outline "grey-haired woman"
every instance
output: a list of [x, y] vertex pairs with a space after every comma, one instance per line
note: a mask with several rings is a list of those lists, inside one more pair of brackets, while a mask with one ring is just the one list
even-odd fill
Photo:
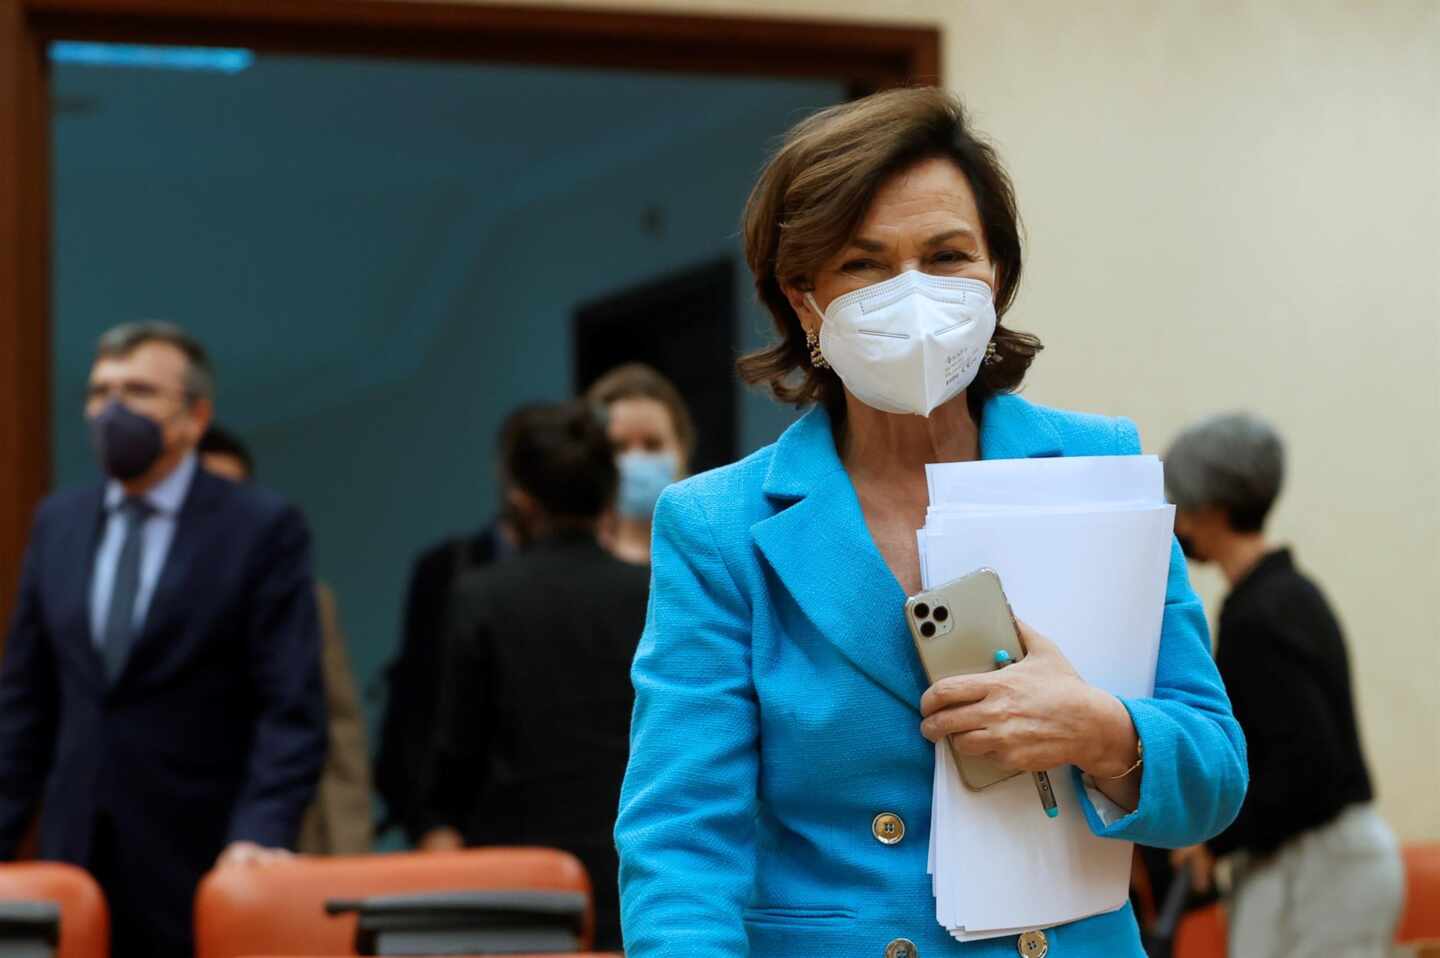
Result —
[[1235, 880], [1229, 915], [1229, 953], [1246, 958], [1311, 955], [1357, 958], [1388, 955], [1403, 898], [1403, 871], [1394, 837], [1372, 804], [1374, 793], [1358, 732], [1346, 646], [1340, 626], [1320, 589], [1295, 566], [1290, 550], [1273, 546], [1263, 527], [1283, 482], [1284, 458], [1282, 441], [1267, 423], [1246, 414], [1208, 418], [1183, 432], [1166, 455], [1166, 484], [1177, 509], [1176, 532], [1191, 559], [1216, 562], [1232, 587], [1219, 616], [1217, 663], [1249, 745], [1250, 788], [1237, 820], [1209, 842], [1174, 853], [1200, 887], [1208, 887], [1215, 857], [1233, 854]]

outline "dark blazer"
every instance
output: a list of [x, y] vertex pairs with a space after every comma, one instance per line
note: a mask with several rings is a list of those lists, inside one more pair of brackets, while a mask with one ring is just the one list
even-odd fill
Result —
[[1345, 641], [1339, 622], [1318, 587], [1295, 566], [1290, 550], [1282, 549], [1267, 554], [1233, 589], [1223, 604], [1218, 627], [1217, 666], [1231, 698], [1234, 711], [1249, 744], [1250, 788], [1237, 820], [1207, 844], [1216, 855], [1241, 849], [1264, 856], [1298, 835], [1329, 823], [1349, 806], [1371, 801], [1374, 794], [1360, 739]]
[[386, 700], [374, 773], [375, 789], [385, 803], [385, 814], [377, 829], [381, 832], [399, 826], [412, 843], [418, 840], [424, 827], [422, 783], [434, 738], [437, 696], [442, 664], [442, 643], [445, 618], [456, 580], [466, 572], [503, 558], [508, 548], [503, 542], [494, 522], [474, 535], [449, 539], [425, 550], [414, 563], [407, 593], [400, 653], [386, 670]]
[[0, 667], [0, 858], [10, 858], [37, 803], [43, 801], [39, 854], [45, 858], [91, 866], [97, 825], [102, 822], [113, 860], [144, 863], [144, 873], [129, 877], [144, 887], [160, 941], [188, 940], [194, 886], [231, 840], [247, 840], [270, 846], [290, 846], [324, 761], [326, 732], [309, 534], [300, 513], [264, 489], [225, 481], [196, 469], [141, 633], [115, 683], [108, 682], [89, 627], [90, 578], [103, 519], [101, 486], [58, 492], [40, 505], [24, 560], [19, 596]]
[[592, 536], [566, 535], [540, 542], [505, 562], [472, 571], [457, 584], [447, 635], [447, 656], [426, 810], [429, 824], [459, 827], [468, 845], [537, 844], [563, 848], [577, 855], [589, 870], [596, 902], [597, 949], [619, 949], [618, 863], [611, 836], [628, 754], [628, 737], [633, 695], [628, 671], [645, 622], [649, 568], [624, 563], [603, 550]]

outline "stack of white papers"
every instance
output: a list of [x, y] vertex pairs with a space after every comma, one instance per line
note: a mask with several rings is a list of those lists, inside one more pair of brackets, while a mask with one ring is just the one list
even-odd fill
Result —
[[[923, 584], [928, 590], [985, 567], [996, 570], [1016, 616], [1057, 644], [1086, 681], [1121, 696], [1142, 697], [1152, 695], [1171, 548], [1174, 511], [1164, 500], [1162, 463], [1153, 455], [982, 461], [928, 466], [930, 505], [925, 528], [918, 532]], [[1049, 770], [1060, 815], [1047, 818], [1028, 772], [975, 793], [961, 783], [947, 744], [936, 745], [929, 873], [932, 877], [938, 921], [962, 942], [1057, 925], [1119, 908], [1127, 900], [1132, 851], [1130, 843], [1095, 837], [1084, 815], [1070, 767]], [[1095, 790], [1088, 792], [1103, 817], [1113, 821], [1124, 814]]]

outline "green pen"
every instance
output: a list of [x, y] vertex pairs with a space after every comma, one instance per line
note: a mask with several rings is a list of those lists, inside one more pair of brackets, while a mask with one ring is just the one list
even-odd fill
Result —
[[[1038, 771], [1033, 773], [1033, 779], [1043, 808], [1048, 818], [1058, 818], [1058, 806], [1047, 771]], [[1005, 649], [997, 649], [994, 654], [994, 660], [997, 669], [1014, 664], [1014, 660]]]

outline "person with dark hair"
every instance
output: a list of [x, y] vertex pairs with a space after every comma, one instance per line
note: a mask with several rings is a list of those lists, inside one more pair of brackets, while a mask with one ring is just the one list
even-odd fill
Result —
[[201, 438], [197, 448], [202, 466], [212, 473], [235, 482], [249, 482], [255, 479], [255, 465], [251, 452], [239, 437], [217, 424], [212, 423]]
[[525, 546], [511, 560], [468, 572], [457, 585], [449, 614], [433, 757], [426, 777], [423, 848], [440, 851], [468, 845], [539, 844], [570, 850], [587, 866], [594, 889], [597, 950], [619, 949], [617, 861], [610, 833], [628, 754], [629, 722], [633, 699], [628, 670], [643, 625], [648, 591], [648, 571], [610, 555], [597, 541], [598, 522], [614, 500], [619, 476], [607, 434], [589, 403], [572, 402], [529, 407], [518, 413], [503, 457], [507, 496]]
[[1209, 839], [1234, 818], [1247, 787], [1243, 739], [1211, 657], [1202, 606], [1189, 584], [1179, 547], [1172, 553], [1153, 695], [1122, 700], [1084, 681], [1053, 641], [1021, 624], [1027, 658], [1010, 669], [927, 684], [902, 614], [905, 597], [921, 590], [916, 530], [926, 524], [926, 464], [1002, 458], [1135, 454], [1141, 445], [1131, 422], [1036, 406], [1015, 395], [1041, 343], [1005, 322], [1019, 287], [1022, 257], [1016, 199], [995, 150], [973, 132], [958, 101], [938, 88], [886, 91], [821, 111], [794, 126], [759, 176], [743, 215], [746, 257], [778, 334], [774, 343], [740, 361], [740, 375], [786, 401], [812, 407], [769, 448], [666, 489], [654, 512], [651, 605], [632, 673], [636, 694], [631, 753], [615, 835], [621, 855], [625, 949], [629, 958], [999, 955], [1113, 958], [1142, 954], [1136, 920], [1128, 907], [1054, 928], [1030, 928], [1004, 941], [957, 942], [938, 921], [926, 861], [936, 741], [1030, 772], [1070, 764], [1086, 777], [1075, 793], [1089, 827], [1100, 837], [1175, 847]]
[[[399, 652], [385, 671], [386, 695], [373, 778], [385, 810], [376, 831], [381, 833], [398, 828], [411, 843], [418, 843], [424, 835], [423, 780], [435, 732], [437, 697], [434, 692], [441, 682], [442, 656], [441, 644], [446, 612], [457, 582], [468, 573], [509, 558], [520, 544], [520, 531], [505, 495], [501, 476], [502, 502], [499, 514], [478, 531], [446, 539], [423, 550], [412, 564], [405, 600]], [[496, 460], [502, 460], [517, 422], [515, 413], [503, 421], [496, 437]]]
[[1230, 954], [1250, 958], [1313, 955], [1377, 958], [1389, 954], [1403, 898], [1403, 868], [1394, 836], [1373, 805], [1374, 790], [1362, 751], [1345, 639], [1339, 622], [1319, 587], [1297, 568], [1290, 549], [1275, 547], [1265, 532], [1266, 520], [1280, 492], [1284, 474], [1283, 444], [1271, 425], [1248, 414], [1225, 414], [1202, 421], [1181, 432], [1165, 456], [1166, 486], [1177, 509], [1176, 532], [1192, 560], [1217, 564], [1232, 588], [1220, 612], [1216, 659], [1249, 745], [1250, 789], [1236, 821], [1209, 841], [1174, 853], [1174, 864], [1190, 869], [1194, 886], [1209, 887], [1215, 858], [1230, 855], [1234, 865], [1228, 929]]
[[606, 429], [616, 456], [619, 473], [619, 489], [613, 521], [608, 523], [601, 540], [620, 558], [639, 564], [649, 563], [653, 509], [663, 489], [687, 474], [696, 447], [696, 431], [688, 407], [676, 386], [652, 367], [641, 363], [629, 363], [608, 371], [587, 390], [586, 399], [605, 411]]
[[37, 511], [0, 674], [0, 858], [9, 858], [42, 797], [40, 856], [90, 868], [107, 895], [114, 958], [184, 958], [192, 953], [192, 903], [199, 880], [210, 868], [266, 864], [287, 856], [316, 786], [326, 749], [319, 629], [311, 574], [310, 535], [300, 511], [270, 492], [221, 480], [198, 467], [196, 448], [213, 414], [214, 379], [203, 347], [172, 324], [150, 322], [122, 325], [101, 336], [88, 383], [85, 417], [106, 481], [53, 494]]
[[[315, 855], [356, 855], [370, 852], [373, 838], [370, 765], [363, 711], [351, 664], [334, 590], [321, 580], [316, 582], [316, 602], [321, 626], [323, 670], [327, 713], [328, 753], [313, 802], [306, 811], [296, 845], [299, 853]], [[199, 442], [200, 464], [205, 470], [236, 483], [254, 481], [254, 459], [247, 445], [236, 435], [213, 423]]]

